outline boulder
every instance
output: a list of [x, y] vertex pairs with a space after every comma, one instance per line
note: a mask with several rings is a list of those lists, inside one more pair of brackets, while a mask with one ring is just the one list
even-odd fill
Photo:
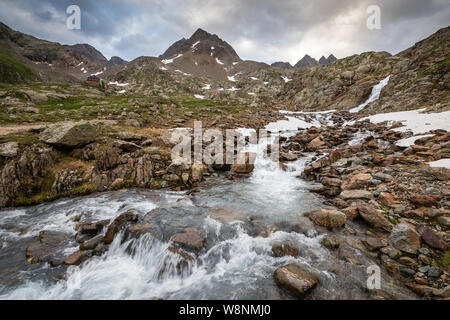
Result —
[[253, 153], [247, 153], [249, 152], [245, 153], [245, 163], [237, 163], [237, 158], [233, 165], [231, 165], [230, 171], [237, 173], [241, 173], [245, 174], [250, 173], [254, 170], [254, 160], [255, 154]]
[[363, 201], [357, 201], [357, 206], [360, 216], [367, 222], [374, 227], [382, 229], [386, 231], [392, 231], [392, 225], [383, 214], [380, 210], [367, 203]]
[[395, 248], [401, 251], [412, 254], [416, 254], [419, 249], [421, 245], [421, 241], [419, 233], [416, 232], [413, 227], [406, 223], [400, 223], [393, 227], [391, 234], [389, 238], [391, 245]]
[[368, 184], [372, 177], [370, 174], [366, 174], [360, 173], [361, 174], [356, 174], [351, 176], [342, 182], [341, 187], [342, 190], [346, 190], [359, 189], [364, 186]]
[[82, 147], [96, 140], [98, 133], [96, 127], [88, 122], [84, 121], [79, 122], [70, 122], [58, 123], [53, 125], [46, 129], [40, 134], [39, 139], [44, 142], [48, 144], [60, 147], [77, 148]]
[[321, 209], [310, 212], [307, 216], [317, 225], [322, 226], [328, 228], [333, 228], [342, 227], [346, 222], [347, 216], [343, 213], [337, 210], [320, 208]]
[[410, 197], [410, 201], [418, 207], [429, 207], [436, 206], [436, 204], [440, 201], [440, 197], [435, 195], [418, 195]]
[[421, 238], [429, 247], [437, 249], [444, 251], [446, 251], [448, 246], [444, 239], [434, 230], [431, 228], [427, 226], [418, 226], [417, 229], [418, 233], [420, 234]]
[[295, 297], [302, 298], [318, 285], [319, 279], [317, 275], [296, 264], [288, 264], [290, 265], [283, 266], [276, 269], [274, 273], [274, 279], [278, 286], [282, 288], [288, 292]]
[[182, 233], [178, 233], [171, 237], [171, 241], [177, 244], [186, 249], [195, 250], [199, 250], [203, 248], [204, 243], [204, 239], [201, 235], [201, 234], [200, 230], [193, 228], [188, 228]]
[[0, 156], [7, 157], [13, 157], [17, 156], [18, 152], [18, 143], [16, 142], [8, 142], [6, 143], [0, 144]]
[[348, 200], [365, 199], [370, 200], [372, 197], [372, 193], [368, 191], [364, 190], [345, 190], [341, 192], [340, 195], [344, 200]]
[[123, 213], [113, 220], [113, 221], [109, 226], [102, 240], [104, 244], [109, 244], [113, 242], [115, 236], [120, 230], [127, 222], [133, 222], [137, 221], [138, 217], [137, 216], [133, 211], [134, 210], [130, 210], [124, 213]]

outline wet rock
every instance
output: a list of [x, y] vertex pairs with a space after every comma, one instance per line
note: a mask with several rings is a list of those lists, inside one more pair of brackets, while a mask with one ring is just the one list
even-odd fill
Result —
[[73, 253], [66, 258], [64, 260], [64, 264], [69, 265], [78, 265], [85, 261], [90, 257], [92, 256], [92, 252], [91, 250], [81, 251], [81, 250]]
[[359, 189], [367, 185], [372, 178], [373, 177], [369, 174], [365, 174], [361, 173], [360, 174], [356, 174], [351, 176], [342, 182], [341, 187], [342, 190], [346, 190]]
[[243, 212], [226, 208], [215, 208], [217, 209], [212, 209], [210, 212], [211, 217], [214, 219], [224, 223], [231, 223], [237, 221], [244, 221], [246, 220], [246, 216]]
[[309, 237], [314, 237], [317, 233], [316, 228], [310, 219], [309, 219], [305, 217], [301, 217], [297, 220], [299, 220], [299, 222], [292, 225], [291, 230], [297, 233], [300, 233], [305, 235]]
[[444, 251], [446, 251], [448, 246], [444, 239], [434, 230], [432, 228], [425, 226], [418, 226], [417, 229], [418, 233], [420, 234], [421, 238], [429, 247], [437, 249]]
[[423, 207], [421, 206], [428, 207], [436, 206], [436, 204], [440, 201], [440, 197], [435, 195], [417, 195], [412, 197], [411, 196], [410, 201], [413, 203], [418, 207]]
[[272, 245], [272, 252], [275, 257], [280, 257], [289, 256], [296, 257], [299, 255], [299, 251], [298, 248], [295, 247], [288, 244], [276, 244]]
[[386, 231], [392, 231], [392, 225], [383, 214], [381, 210], [377, 209], [371, 205], [363, 201], [357, 201], [356, 205], [358, 209], [360, 216], [367, 222], [374, 227], [382, 229]]
[[322, 245], [331, 250], [331, 249], [335, 249], [339, 248], [340, 245], [343, 240], [343, 239], [333, 236], [326, 236], [322, 239], [321, 243]]
[[98, 133], [96, 127], [88, 122], [84, 121], [79, 122], [72, 122], [58, 123], [51, 126], [42, 132], [39, 137], [40, 140], [48, 144], [61, 147], [77, 148], [82, 147], [96, 140]]
[[184, 248], [192, 250], [199, 250], [203, 248], [204, 243], [204, 239], [201, 235], [201, 234], [200, 230], [193, 228], [188, 228], [182, 233], [178, 233], [171, 237], [171, 241], [177, 244], [182, 246]]
[[7, 157], [13, 157], [17, 156], [18, 152], [18, 147], [19, 147], [17, 142], [9, 142], [1, 144], [0, 145], [0, 156]]
[[406, 223], [400, 223], [393, 227], [389, 240], [392, 246], [396, 248], [401, 251], [412, 254], [416, 254], [421, 245], [420, 235], [409, 225]]
[[132, 209], [128, 211], [124, 213], [123, 213], [116, 218], [114, 220], [109, 226], [104, 237], [102, 241], [106, 244], [109, 244], [113, 242], [115, 236], [125, 224], [129, 222], [133, 222], [137, 221], [138, 217], [137, 216]]
[[68, 237], [64, 233], [53, 231], [49, 231], [45, 230], [40, 232], [39, 237], [39, 241], [33, 242], [29, 244], [26, 250], [26, 257], [30, 263], [48, 262], [55, 259], [60, 259], [61, 253], [63, 249], [67, 246], [68, 242]]
[[337, 210], [327, 209], [322, 208], [312, 212], [310, 212], [307, 216], [317, 225], [328, 228], [335, 228], [342, 227], [346, 222], [347, 218], [345, 214]]
[[254, 153], [248, 153], [248, 151], [245, 155], [245, 163], [242, 164], [236, 163], [232, 165], [231, 166], [230, 171], [237, 173], [241, 173], [245, 174], [250, 173], [254, 170], [254, 160], [251, 161], [251, 159], [254, 159], [255, 155]]
[[288, 292], [295, 297], [302, 298], [306, 295], [319, 284], [319, 279], [317, 275], [296, 264], [288, 264], [290, 265], [283, 266], [276, 269], [274, 273], [274, 279], [278, 286], [282, 288]]
[[144, 223], [146, 224], [133, 225], [128, 227], [127, 232], [127, 237], [131, 237], [136, 239], [145, 234], [149, 234], [154, 238], [162, 240], [162, 236], [160, 232], [158, 232], [158, 231], [154, 225], [149, 223]]
[[98, 235], [80, 244], [80, 250], [89, 250], [93, 249], [102, 241], [103, 237], [102, 235]]
[[341, 197], [345, 200], [349, 200], [364, 199], [370, 200], [372, 197], [372, 193], [368, 191], [364, 190], [345, 190], [341, 192], [340, 197]]

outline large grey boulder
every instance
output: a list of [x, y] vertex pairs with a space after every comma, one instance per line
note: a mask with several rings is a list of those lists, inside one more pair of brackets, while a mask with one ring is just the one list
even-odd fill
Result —
[[98, 133], [96, 127], [88, 122], [84, 121], [78, 122], [70, 122], [58, 123], [51, 126], [42, 132], [39, 137], [40, 140], [48, 144], [61, 147], [66, 147], [75, 148], [82, 147], [96, 140]]

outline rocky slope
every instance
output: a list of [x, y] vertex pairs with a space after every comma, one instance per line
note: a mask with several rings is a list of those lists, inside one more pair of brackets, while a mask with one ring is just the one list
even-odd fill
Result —
[[448, 88], [449, 84], [448, 59], [448, 49], [450, 38], [450, 26], [441, 30], [407, 50], [394, 56], [384, 52], [369, 52], [341, 59], [323, 67], [315, 67], [305, 70], [298, 70], [294, 76], [294, 80], [286, 85], [280, 95], [282, 101], [298, 110], [325, 110], [329, 109], [346, 110], [352, 109], [365, 101], [370, 94], [372, 88], [379, 80], [391, 75], [388, 85], [383, 89], [380, 99], [376, 102], [369, 105], [365, 112], [381, 112], [405, 110], [421, 107], [431, 107], [435, 110], [447, 110], [449, 106]]
[[[0, 37], [2, 58], [0, 62], [1, 77], [0, 82], [7, 83], [21, 83], [39, 80], [54, 82], [69, 83], [77, 83], [86, 79], [90, 74], [102, 71], [105, 66], [113, 64], [118, 65], [123, 61], [115, 59], [113, 62], [107, 60], [100, 52], [90, 45], [84, 44], [79, 44], [70, 46], [43, 40], [19, 32], [12, 29], [0, 22]], [[12, 67], [18, 75], [14, 78], [7, 75], [11, 73]]]

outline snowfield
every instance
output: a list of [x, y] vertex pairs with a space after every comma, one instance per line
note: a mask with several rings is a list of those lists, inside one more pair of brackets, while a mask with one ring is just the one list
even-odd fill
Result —
[[369, 119], [373, 123], [378, 123], [387, 121], [390, 122], [396, 121], [401, 122], [405, 126], [393, 129], [395, 131], [399, 131], [403, 132], [408, 130], [412, 131], [415, 135], [427, 132], [431, 130], [444, 129], [442, 130], [450, 131], [450, 111], [447, 111], [439, 113], [422, 113], [425, 109], [416, 110], [378, 114], [360, 119], [362, 120]]

